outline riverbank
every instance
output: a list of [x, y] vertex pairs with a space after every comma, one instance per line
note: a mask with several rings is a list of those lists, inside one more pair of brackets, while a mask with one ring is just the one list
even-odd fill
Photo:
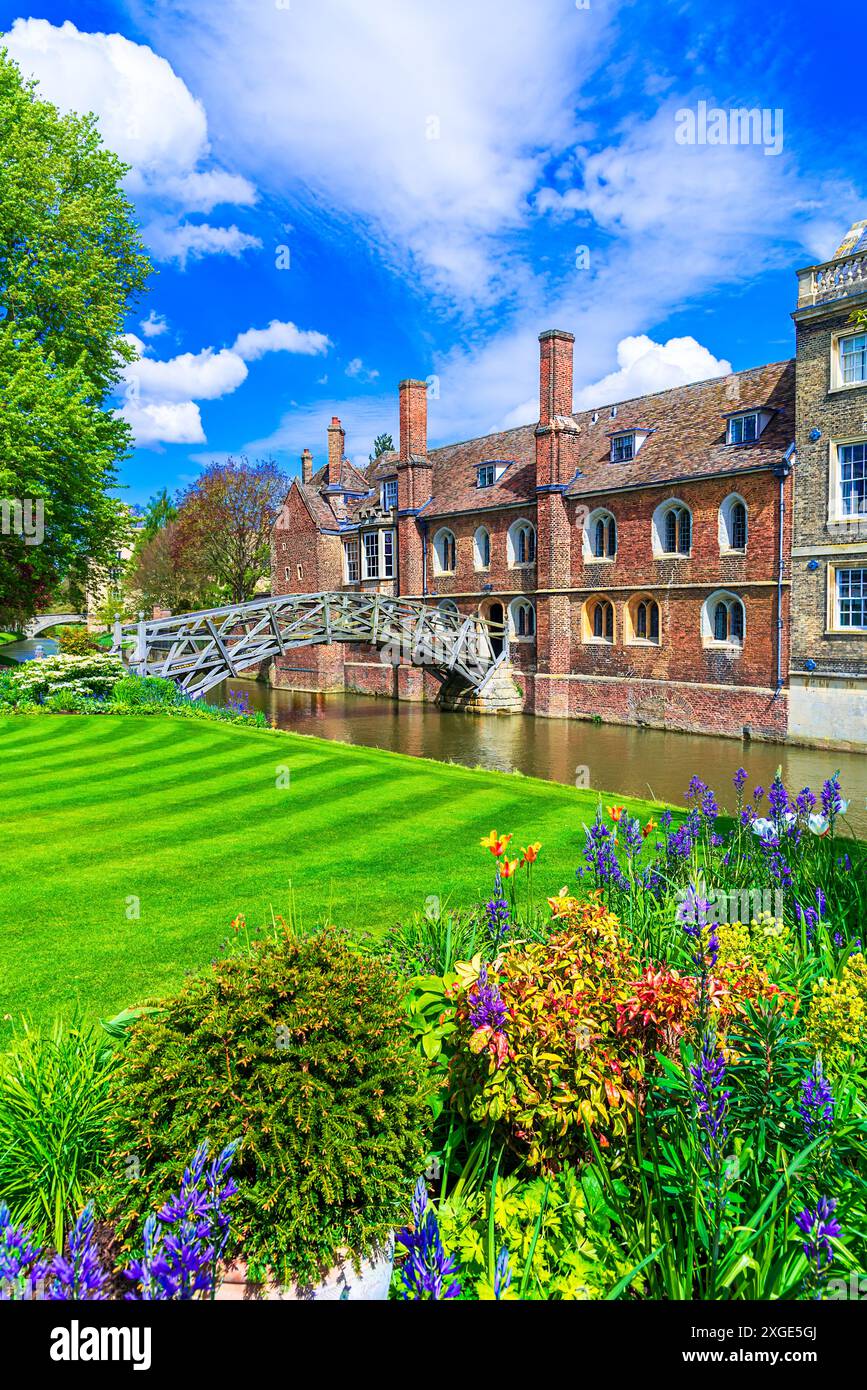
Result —
[[[379, 932], [438, 898], [442, 904], [469, 905], [489, 895], [492, 864], [477, 843], [492, 827], [514, 834], [514, 846], [543, 843], [535, 877], [538, 894], [556, 893], [574, 874], [600, 794], [537, 779], [457, 766], [309, 737], [224, 725], [108, 715], [5, 718], [0, 723], [4, 775], [0, 787], [0, 815], [6, 828], [0, 878], [0, 1015], [5, 1035], [24, 1012], [41, 1021], [80, 1007], [88, 1017], [102, 1016], [177, 988], [186, 970], [199, 968], [216, 956], [234, 918], [243, 915], [251, 927], [294, 910], [308, 926], [327, 921], [354, 931]], [[658, 819], [661, 802], [620, 797], [633, 816]]]

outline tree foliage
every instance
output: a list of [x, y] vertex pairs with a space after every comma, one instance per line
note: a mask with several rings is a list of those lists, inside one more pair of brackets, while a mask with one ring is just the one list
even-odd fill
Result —
[[117, 464], [131, 448], [130, 427], [109, 409], [110, 397], [134, 351], [123, 336], [125, 312], [144, 284], [150, 267], [121, 184], [127, 167], [101, 144], [93, 116], [62, 115], [37, 95], [34, 82], [24, 82], [15, 64], [0, 50], [0, 387], [4, 407], [0, 417], [0, 498], [41, 503], [44, 510], [44, 540], [30, 545], [20, 533], [0, 537], [0, 622], [20, 621], [47, 600], [61, 581], [83, 590], [89, 564], [108, 565], [119, 545], [125, 523], [120, 502], [106, 493], [116, 480]]
[[288, 488], [288, 480], [272, 459], [251, 463], [243, 457], [237, 462], [230, 458], [225, 464], [212, 463], [180, 497], [176, 539], [190, 571], [207, 576], [219, 597], [231, 602], [240, 602], [252, 597], [258, 587], [270, 574], [270, 544], [271, 530]]

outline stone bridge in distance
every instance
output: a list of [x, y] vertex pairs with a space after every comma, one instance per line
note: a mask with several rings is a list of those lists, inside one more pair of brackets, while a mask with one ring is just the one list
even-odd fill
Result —
[[[172, 679], [193, 699], [200, 698], [228, 677], [237, 678], [256, 665], [300, 647], [334, 642], [371, 644], [380, 650], [384, 664], [406, 663], [421, 666], [471, 700], [482, 700], [505, 673], [509, 647], [506, 625], [441, 609], [423, 601], [390, 597], [378, 593], [328, 592], [265, 597], [215, 609], [143, 620], [127, 627], [115, 623], [113, 651], [125, 654], [131, 669], [141, 674]], [[505, 694], [499, 707], [510, 706]]]

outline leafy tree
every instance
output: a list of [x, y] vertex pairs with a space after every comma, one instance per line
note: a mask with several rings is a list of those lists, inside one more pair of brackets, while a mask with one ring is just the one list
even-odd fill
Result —
[[[72, 591], [83, 590], [90, 564], [108, 565], [119, 547], [124, 525], [122, 505], [106, 491], [115, 483], [117, 463], [130, 452], [130, 427], [108, 408], [123, 368], [136, 355], [123, 336], [124, 314], [144, 285], [150, 267], [120, 183], [128, 168], [101, 144], [93, 116], [63, 115], [37, 96], [34, 82], [25, 82], [15, 64], [0, 49], [0, 396], [0, 496], [43, 511], [42, 525], [4, 526], [16, 533], [0, 536], [0, 623], [19, 622], [48, 600], [63, 580]], [[26, 544], [44, 527], [42, 543]]]
[[177, 526], [178, 543], [186, 555], [185, 562], [196, 572], [208, 575], [217, 587], [220, 596], [231, 602], [239, 602], [250, 598], [262, 581], [270, 576], [270, 544], [271, 530], [288, 488], [288, 480], [271, 459], [251, 463], [243, 457], [237, 462], [230, 458], [226, 464], [211, 464], [180, 497]]
[[152, 540], [167, 525], [177, 520], [178, 508], [170, 497], [167, 489], [163, 489], [149, 499], [145, 511], [144, 523], [140, 534], [142, 545]]
[[384, 433], [377, 436], [374, 442], [374, 452], [369, 457], [369, 463], [375, 463], [383, 454], [394, 450], [394, 444], [391, 434]]
[[129, 588], [134, 598], [133, 607], [146, 611], [154, 606], [165, 607], [174, 613], [209, 606], [209, 599], [216, 596], [209, 591], [208, 575], [201, 569], [195, 551], [184, 543], [179, 522], [175, 519], [156, 530], [152, 537], [146, 541], [136, 555], [129, 581]]

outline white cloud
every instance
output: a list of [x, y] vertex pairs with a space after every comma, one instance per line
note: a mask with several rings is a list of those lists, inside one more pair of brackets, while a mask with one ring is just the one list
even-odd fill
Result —
[[371, 382], [378, 378], [380, 374], [377, 369], [370, 369], [366, 367], [363, 361], [360, 357], [356, 357], [349, 362], [345, 370], [348, 377], [366, 382]]
[[319, 332], [300, 330], [294, 323], [272, 320], [266, 329], [250, 329], [238, 336], [232, 350], [246, 361], [256, 360], [269, 352], [280, 351], [303, 355], [324, 355], [331, 345], [327, 336]]
[[462, 306], [518, 293], [535, 270], [532, 258], [507, 255], [503, 237], [524, 228], [531, 213], [530, 199], [550, 154], [571, 147], [581, 128], [575, 116], [575, 95], [605, 50], [609, 21], [605, 5], [582, 11], [559, 0], [510, 7], [505, 18], [501, 0], [439, 0], [435, 6], [380, 0], [318, 0], [286, 7], [235, 0], [193, 9], [181, 0], [158, 0], [137, 18], [154, 44], [180, 64], [219, 126], [222, 153], [261, 186], [295, 202], [300, 217], [321, 211], [325, 218], [347, 219], [375, 257], [407, 272]]
[[[164, 443], [207, 443], [198, 402], [220, 399], [235, 392], [246, 380], [249, 372], [248, 363], [259, 359], [269, 352], [286, 352], [310, 356], [327, 352], [330, 342], [326, 335], [313, 330], [301, 330], [291, 323], [273, 320], [266, 329], [249, 329], [239, 334], [231, 348], [205, 348], [196, 353], [187, 352], [162, 360], [149, 356], [150, 345], [134, 334], [125, 335], [140, 356], [124, 369], [124, 383], [119, 413], [131, 424], [138, 446], [153, 446]], [[147, 334], [150, 320], [146, 320], [142, 327]]]
[[216, 205], [229, 203], [249, 207], [256, 201], [256, 189], [245, 177], [212, 167], [200, 168], [211, 160], [206, 111], [166, 60], [145, 45], [132, 42], [119, 34], [82, 32], [70, 20], [57, 27], [42, 19], [18, 18], [3, 41], [25, 75], [38, 79], [40, 94], [64, 111], [94, 112], [104, 142], [132, 167], [125, 184], [143, 216], [145, 239], [155, 256], [185, 264], [188, 257], [215, 254], [237, 255], [262, 243], [233, 226], [217, 228], [177, 222], [184, 212], [209, 213]]
[[168, 330], [168, 323], [164, 315], [157, 314], [153, 308], [146, 319], [141, 321], [140, 326], [146, 338], [150, 339], [161, 335]]
[[574, 403], [576, 410], [614, 403], [689, 383], [729, 374], [732, 370], [731, 363], [716, 357], [692, 337], [671, 338], [665, 343], [655, 342], [645, 334], [622, 339], [617, 346], [618, 369], [576, 392]]

